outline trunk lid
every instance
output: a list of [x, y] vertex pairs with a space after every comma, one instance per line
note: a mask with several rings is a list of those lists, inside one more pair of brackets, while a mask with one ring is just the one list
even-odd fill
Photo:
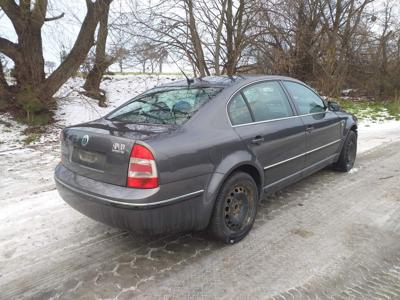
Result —
[[139, 140], [144, 141], [159, 135], [168, 133], [173, 130], [173, 126], [164, 126], [148, 124], [126, 124], [109, 121], [105, 119], [101, 119], [96, 121], [75, 126], [64, 129], [61, 140], [61, 144], [62, 162], [65, 167], [78, 174], [96, 180], [108, 183], [122, 186], [126, 185], [130, 154], [135, 141]]

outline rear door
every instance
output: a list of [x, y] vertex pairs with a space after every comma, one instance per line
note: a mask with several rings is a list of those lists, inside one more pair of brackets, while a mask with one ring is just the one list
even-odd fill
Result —
[[323, 100], [311, 89], [300, 83], [289, 81], [284, 81], [284, 85], [288, 91], [304, 124], [306, 125], [306, 141], [307, 147], [306, 166], [310, 166], [328, 159], [339, 151], [340, 143], [342, 136], [342, 128], [344, 124], [335, 113], [326, 109]]
[[259, 161], [264, 167], [265, 185], [268, 186], [301, 170], [304, 166], [305, 138], [305, 128], [300, 118], [295, 116], [293, 108], [287, 98], [284, 91], [278, 81], [266, 81], [253, 84], [244, 88], [232, 98], [228, 106], [228, 110], [232, 125], [237, 133], [250, 149], [257, 157]]

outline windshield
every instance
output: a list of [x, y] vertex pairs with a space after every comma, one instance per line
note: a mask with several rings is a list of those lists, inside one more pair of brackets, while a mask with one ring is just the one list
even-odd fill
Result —
[[181, 87], [167, 90], [166, 89], [157, 91], [134, 100], [118, 109], [109, 115], [106, 119], [127, 123], [141, 123], [164, 124], [175, 124], [180, 125], [190, 118], [203, 104], [212, 98], [221, 91], [221, 88], [209, 87], [197, 88]]

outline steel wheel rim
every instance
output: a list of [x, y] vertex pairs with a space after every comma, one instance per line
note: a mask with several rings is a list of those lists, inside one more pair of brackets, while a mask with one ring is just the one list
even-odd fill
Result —
[[239, 231], [249, 224], [251, 220], [251, 214], [253, 206], [254, 200], [254, 196], [252, 190], [244, 184], [238, 184], [233, 187], [230, 191], [225, 198], [224, 205], [224, 212], [223, 210], [225, 224], [230, 230], [235, 231]]

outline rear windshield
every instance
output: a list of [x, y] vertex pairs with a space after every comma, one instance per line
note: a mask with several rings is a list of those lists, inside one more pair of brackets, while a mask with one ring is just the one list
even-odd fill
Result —
[[190, 118], [204, 103], [208, 101], [221, 91], [222, 88], [208, 87], [199, 88], [181, 87], [177, 88], [160, 90], [133, 100], [110, 114], [106, 119], [127, 123], [141, 123], [164, 124], [173, 124], [180, 125]]

